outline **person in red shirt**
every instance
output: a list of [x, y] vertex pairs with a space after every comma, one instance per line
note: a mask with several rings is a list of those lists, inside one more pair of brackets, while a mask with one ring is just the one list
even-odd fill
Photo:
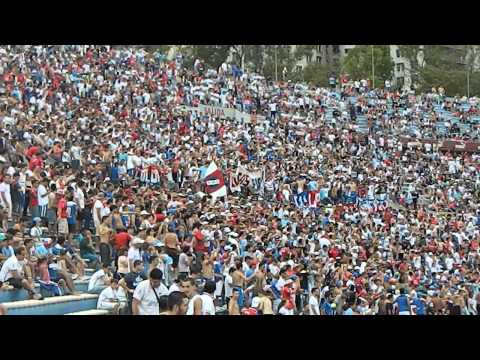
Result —
[[340, 256], [340, 248], [339, 250], [337, 246], [330, 248], [330, 250], [328, 252], [329, 257], [332, 258], [336, 258]]
[[285, 284], [282, 288], [281, 292], [281, 296], [282, 300], [286, 301], [286, 308], [290, 310], [295, 308], [295, 294], [294, 283], [292, 279], [288, 279]]
[[68, 235], [69, 232], [67, 218], [67, 202], [64, 196], [64, 194], [63, 190], [58, 190], [57, 194], [59, 197], [57, 207], [58, 230], [58, 234]]
[[132, 237], [128, 232], [123, 229], [122, 229], [114, 236], [115, 246], [116, 250], [119, 250], [123, 248], [128, 248], [129, 244], [129, 243], [132, 239]]
[[166, 216], [165, 215], [162, 211], [162, 208], [160, 207], [158, 207], [155, 212], [154, 218], [155, 216], [155, 221], [157, 224], [160, 223], [165, 220]]
[[32, 185], [30, 189], [28, 189], [29, 201], [29, 208], [32, 218], [40, 217], [39, 216], [38, 198], [37, 191], [38, 181], [34, 179], [32, 181]]
[[30, 160], [28, 166], [31, 171], [33, 171], [37, 168], [43, 168], [44, 165], [43, 160], [40, 156], [38, 156], [34, 155]]
[[193, 245], [192, 243], [195, 252], [198, 253], [204, 254], [208, 251], [207, 250], [204, 243], [204, 236], [201, 231], [198, 227], [195, 227], [195, 228], [192, 233], [194, 238], [193, 239]]

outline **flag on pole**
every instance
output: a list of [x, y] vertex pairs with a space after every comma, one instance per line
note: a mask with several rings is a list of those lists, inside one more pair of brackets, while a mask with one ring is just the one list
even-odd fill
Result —
[[205, 189], [207, 193], [216, 198], [226, 196], [227, 194], [226, 186], [224, 180], [223, 175], [220, 169], [216, 165], [214, 161], [212, 161], [206, 170], [203, 179], [204, 184], [205, 182]]

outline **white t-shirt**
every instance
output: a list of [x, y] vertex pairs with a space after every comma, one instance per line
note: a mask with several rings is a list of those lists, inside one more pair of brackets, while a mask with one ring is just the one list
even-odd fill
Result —
[[309, 301], [309, 305], [310, 315], [316, 315], [316, 314], [320, 315], [320, 311], [318, 299], [314, 296], [310, 296]]
[[44, 206], [48, 205], [48, 197], [44, 195], [48, 194], [47, 193], [47, 190], [43, 184], [39, 184], [37, 192], [38, 196], [38, 205], [40, 206]]
[[90, 279], [89, 282], [88, 287], [88, 291], [90, 291], [94, 289], [96, 287], [100, 287], [105, 285], [105, 283], [104, 279], [105, 273], [103, 269], [101, 269], [93, 274]]
[[81, 188], [77, 188], [75, 195], [76, 199], [77, 202], [80, 209], [84, 209], [85, 207], [85, 199], [83, 191]]
[[281, 315], [294, 315], [294, 311], [295, 310], [291, 309], [290, 310], [285, 307], [283, 307], [279, 309], [278, 313]]
[[169, 290], [169, 294], [171, 294], [171, 293], [176, 291], [181, 292], [181, 290], [179, 286], [175, 283], [174, 283], [170, 286]]
[[[153, 290], [149, 279], [147, 279], [138, 284], [133, 294], [133, 298], [140, 301], [139, 310], [139, 315], [159, 315], [159, 306], [157, 298]], [[159, 287], [155, 288], [156, 293], [159, 298], [164, 295], [168, 295], [169, 292], [165, 285], [161, 283]]]
[[94, 223], [99, 225], [101, 223], [101, 219], [99, 219], [97, 213], [97, 209], [100, 209], [100, 213], [102, 216], [103, 204], [100, 200], [96, 200], [94, 204], [93, 211], [93, 215]]
[[[4, 193], [5, 198], [8, 203], [11, 204], [12, 200], [11, 202], [10, 186], [11, 185], [4, 182], [1, 183], [0, 184], [0, 193]], [[4, 201], [2, 196], [0, 194], [0, 200], [3, 206], [5, 206]]]
[[232, 292], [233, 280], [231, 275], [226, 275], [225, 278], [225, 297], [231, 298], [230, 297], [232, 296]]
[[100, 294], [97, 303], [97, 309], [109, 309], [113, 306], [113, 301], [118, 300], [118, 302], [126, 304], [127, 302], [127, 298], [124, 289], [121, 287], [119, 287], [115, 290], [110, 287], [106, 287]]
[[183, 253], [182, 252], [179, 256], [178, 271], [181, 272], [189, 272], [189, 267], [188, 258], [187, 254]]
[[140, 260], [141, 262], [142, 258], [141, 253], [139, 249], [132, 246], [131, 246], [128, 251], [128, 260], [133, 262], [136, 260]]
[[5, 282], [12, 278], [13, 276], [11, 272], [16, 271], [20, 274], [23, 275], [23, 267], [14, 254], [13, 256], [9, 257], [4, 263], [0, 271], [0, 280], [1, 282]]
[[188, 305], [187, 313], [185, 314], [190, 315], [194, 315], [194, 303], [197, 298], [201, 298], [202, 300], [202, 304], [201, 315], [215, 315], [216, 309], [215, 311], [215, 306], [213, 300], [213, 299], [210, 295], [206, 294], [201, 294], [203, 295], [195, 295], [190, 301]]

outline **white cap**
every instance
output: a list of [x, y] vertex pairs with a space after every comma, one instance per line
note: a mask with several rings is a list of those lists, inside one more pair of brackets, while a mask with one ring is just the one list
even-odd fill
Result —
[[141, 239], [137, 237], [133, 239], [131, 243], [133, 245], [139, 244], [143, 244], [144, 242], [145, 241]]

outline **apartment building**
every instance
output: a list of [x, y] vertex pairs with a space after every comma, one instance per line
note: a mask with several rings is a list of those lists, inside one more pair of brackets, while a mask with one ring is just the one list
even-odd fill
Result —
[[[357, 45], [317, 45], [311, 55], [305, 57], [297, 63], [297, 69], [300, 70], [307, 65], [313, 62], [325, 64], [334, 63], [338, 63]], [[390, 45], [390, 52], [394, 65], [394, 71], [392, 79], [391, 78], [393, 86], [398, 86], [402, 88], [408, 88], [411, 86], [410, 65], [408, 59], [403, 57], [397, 45]]]

